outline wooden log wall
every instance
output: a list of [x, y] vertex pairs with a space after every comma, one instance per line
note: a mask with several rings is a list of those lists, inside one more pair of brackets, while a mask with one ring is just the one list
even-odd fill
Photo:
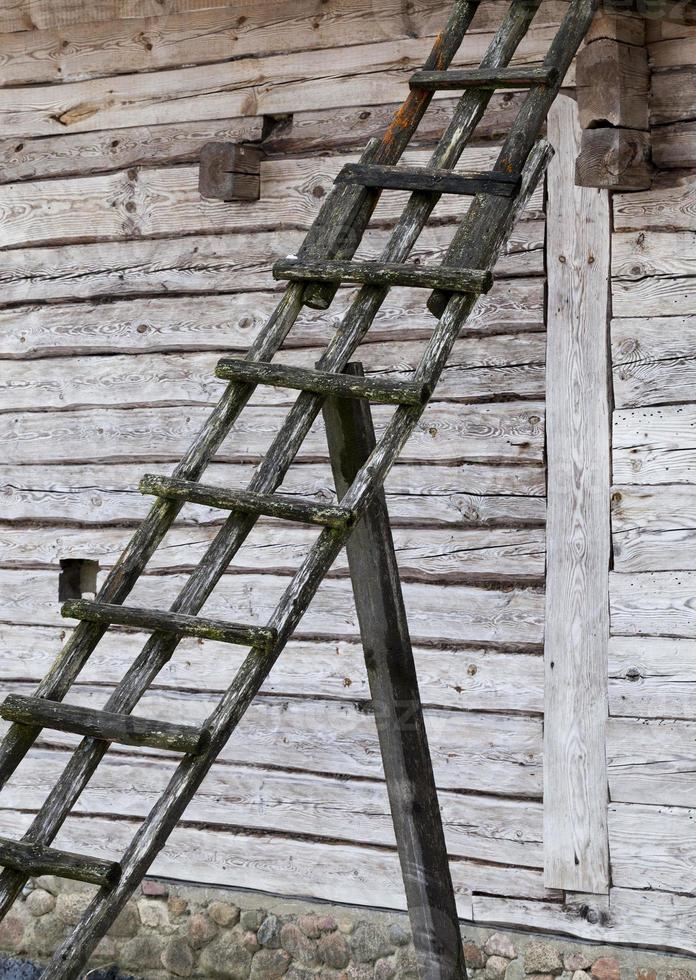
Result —
[[[0, 432], [5, 450], [0, 521], [0, 678], [3, 691], [30, 695], [72, 627], [59, 617], [58, 582], [61, 558], [99, 560], [102, 578], [150, 505], [136, 490], [144, 471], [169, 473], [219, 395], [213, 369], [220, 355], [244, 353], [278, 299], [270, 268], [276, 258], [295, 251], [335, 176], [385, 124], [449, 10], [449, 0], [328, 0], [251, 0], [243, 18], [229, 0], [104, 0], [8, 0], [0, 12], [0, 360]], [[614, 282], [615, 481], [608, 765], [612, 889], [609, 904], [551, 889], [544, 884], [543, 779], [545, 508], [545, 221], [543, 192], [536, 195], [457, 349], [434, 402], [387, 487], [461, 915], [466, 919], [695, 952], [689, 823], [696, 809], [693, 770], [696, 629], [690, 619], [688, 540], [696, 535], [696, 497], [690, 494], [690, 374], [696, 259], [693, 247], [693, 57], [676, 54], [696, 36], [652, 39], [654, 152], [662, 174], [654, 192], [615, 197]], [[341, 557], [291, 645], [155, 867], [162, 875], [280, 893], [400, 908], [403, 896], [345, 557]], [[59, 846], [116, 858], [170, 776], [174, 762], [165, 753], [114, 747], [59, 839]], [[261, 522], [206, 608], [208, 615], [263, 622], [315, 532]], [[241, 652], [206, 641], [185, 640], [138, 713], [186, 724], [200, 724], [239, 666]], [[415, 292], [394, 289], [360, 355], [367, 371], [402, 377], [413, 365], [432, 324]], [[167, 605], [215, 532], [219, 513], [188, 506], [153, 560], [133, 600]], [[207, 474], [210, 482], [244, 487], [292, 399], [290, 392], [259, 392]], [[197, 154], [212, 139], [262, 145], [261, 198], [253, 203], [200, 200]], [[21, 832], [65, 763], [72, 736], [47, 732], [0, 798], [0, 834]], [[90, 660], [70, 701], [98, 708], [139, 651], [144, 637], [114, 631]], [[330, 311], [304, 315], [279, 359], [311, 367], [351, 296], [346, 289]], [[521, 98], [514, 91], [496, 98], [463, 162], [464, 171], [488, 167]], [[285, 484], [296, 493], [332, 500], [325, 437], [318, 426]], [[416, 250], [422, 261], [437, 261], [447, 247], [463, 203], [446, 199]], [[493, 0], [482, 6], [458, 63], [476, 65], [506, 4]], [[546, 0], [519, 61], [539, 61], [565, 7], [565, 0]], [[431, 109], [406, 160], [421, 165], [449, 117], [453, 99], [442, 98]], [[381, 203], [362, 254], [376, 255], [405, 198], [392, 192]], [[667, 484], [670, 506], [656, 500], [655, 484]], [[673, 83], [681, 86], [680, 116], [673, 117]], [[626, 622], [644, 624], [639, 637], [627, 635]]]
[[[385, 0], [255, 0], [244, 5], [191, 2], [93, 4], [13, 0], [0, 11], [0, 280], [0, 435], [6, 448], [0, 527], [0, 671], [3, 692], [28, 693], [48, 668], [72, 625], [59, 616], [58, 585], [61, 558], [99, 560], [101, 580], [150, 504], [136, 489], [144, 472], [170, 472], [222, 392], [213, 370], [220, 356], [244, 354], [279, 298], [271, 264], [297, 249], [339, 170], [385, 125], [450, 10], [450, 0]], [[510, 902], [560, 900], [542, 879], [542, 765], [544, 570], [545, 217], [542, 188], [515, 231], [493, 291], [483, 299], [456, 349], [438, 394], [389, 483], [388, 493], [461, 914], [471, 920], [479, 894], [500, 895]], [[341, 557], [285, 654], [155, 869], [178, 878], [395, 908], [404, 901], [345, 555]], [[59, 840], [117, 856], [173, 771], [166, 753], [115, 747]], [[261, 521], [204, 611], [211, 616], [263, 623], [316, 535], [310, 528]], [[232, 679], [244, 651], [187, 639], [137, 711], [142, 715], [198, 725]], [[395, 288], [359, 356], [368, 372], [406, 378], [433, 327], [421, 292]], [[221, 514], [191, 505], [168, 535], [132, 600], [165, 608], [218, 529]], [[243, 488], [295, 396], [291, 391], [259, 390], [207, 475], [208, 482]], [[259, 202], [203, 201], [198, 190], [198, 154], [205, 143], [222, 139], [263, 146]], [[0, 827], [12, 836], [42, 801], [75, 738], [48, 732], [0, 798]], [[114, 632], [91, 660], [69, 700], [98, 708], [139, 650], [143, 636]], [[354, 291], [345, 289], [329, 312], [303, 315], [279, 360], [312, 367]], [[463, 172], [489, 168], [522, 97], [512, 92], [497, 96], [463, 161]], [[325, 436], [318, 425], [285, 484], [298, 493], [327, 500], [333, 497]], [[445, 198], [414, 253], [423, 261], [440, 261], [467, 202]], [[520, 52], [520, 64], [541, 60], [565, 7], [563, 0], [547, 0]], [[422, 166], [448, 120], [455, 99], [436, 99], [405, 162]], [[484, 3], [457, 63], [477, 65], [507, 4]], [[379, 208], [360, 255], [377, 256], [407, 196], [390, 191]], [[374, 412], [378, 430], [392, 410]]]

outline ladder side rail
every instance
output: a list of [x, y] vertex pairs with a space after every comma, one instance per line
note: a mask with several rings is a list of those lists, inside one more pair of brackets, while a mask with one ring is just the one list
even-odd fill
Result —
[[[90, 905], [81, 921], [56, 952], [44, 975], [44, 980], [74, 980], [101, 937], [109, 928], [166, 842], [190, 801], [254, 699], [296, 628], [314, 595], [353, 531], [349, 528], [324, 530], [287, 588], [267, 627], [277, 630], [278, 640], [273, 650], [266, 653], [252, 650], [206, 724], [211, 738], [210, 748], [204, 755], [186, 757], [175, 772], [166, 790], [134, 837], [121, 862], [122, 874], [118, 885], [111, 891], [102, 889]], [[343, 500], [362, 516], [382, 486], [385, 477], [425, 409], [398, 408], [371, 456], [361, 469]], [[475, 300], [467, 296], [456, 296], [451, 300], [427, 347], [421, 363], [420, 374], [431, 374], [444, 365]], [[517, 206], [510, 209], [507, 224], [499, 229], [498, 239], [502, 241], [544, 170], [550, 156], [548, 143], [542, 140], [527, 165]], [[494, 259], [493, 245], [488, 242], [482, 248], [481, 261], [489, 265]]]
[[[300, 254], [301, 258], [322, 257], [353, 257], [381, 195], [379, 190], [360, 186], [335, 185], [324, 203], [316, 220], [301, 247]], [[396, 164], [408, 146], [431, 103], [434, 93], [422, 91], [411, 91], [380, 140], [371, 141], [361, 156], [360, 163]], [[479, 0], [456, 0], [447, 24], [438, 36], [425, 64], [425, 68], [445, 70], [449, 67], [458, 51], [479, 5]], [[306, 284], [304, 298], [306, 305], [321, 309], [329, 308], [336, 292], [336, 287]]]
[[[495, 169], [507, 172], [518, 170], [532, 148], [535, 136], [539, 132], [560, 89], [577, 51], [591, 24], [595, 9], [595, 0], [575, 0], [570, 6], [551, 44], [543, 65], [558, 68], [558, 79], [552, 86], [537, 88], [529, 92], [504, 144]], [[479, 245], [474, 236], [481, 233], [487, 234], [494, 228], [505, 208], [504, 200], [483, 193], [476, 196], [468, 213], [463, 220], [450, 245], [443, 264], [457, 266], [472, 261]], [[449, 298], [447, 293], [435, 291], [429, 300], [428, 307], [435, 316], [441, 315]]]
[[[105, 745], [95, 740], [84, 740], [74, 754], [25, 835], [25, 839], [46, 844], [52, 841], [103, 758]], [[175, 612], [195, 615], [207, 600], [227, 568], [255, 525], [256, 516], [232, 514], [223, 525], [171, 608]], [[325, 397], [302, 391], [247, 488], [253, 492], [269, 493], [278, 488], [323, 406]], [[318, 363], [319, 370], [341, 371], [347, 364], [370, 327], [388, 293], [388, 288], [367, 286], [362, 288]], [[144, 693], [173, 655], [179, 643], [178, 636], [153, 634], [108, 701], [104, 709], [114, 713], [127, 713], [133, 710]], [[399, 261], [407, 257], [429, 214], [413, 213], [407, 205], [387, 247], [389, 260]], [[6, 869], [0, 876], [0, 919], [6, 914], [25, 882], [20, 874]], [[525, 192], [521, 185], [518, 197], [506, 200], [508, 211], [512, 211]], [[28, 729], [32, 743], [39, 730]], [[407, 225], [410, 233], [400, 234], [401, 225]], [[462, 297], [472, 308], [474, 300]], [[442, 140], [449, 143], [450, 137], [446, 133]], [[292, 313], [297, 306], [296, 296]]]
[[[428, 169], [453, 169], [487, 108], [493, 94], [490, 89], [464, 92], [457, 105], [453, 117], [429, 162]], [[497, 68], [507, 65], [527, 32], [542, 0], [513, 0], [480, 63], [483, 68]], [[410, 241], [408, 252], [417, 239], [408, 237], [414, 228], [425, 225], [441, 197], [435, 193], [415, 193], [411, 195], [404, 214], [405, 222], [400, 226], [403, 236], [402, 243], [394, 233], [392, 250], [387, 249], [382, 256], [382, 261], [389, 261], [387, 257], [401, 253], [403, 245]], [[371, 215], [355, 217], [343, 247], [330, 253], [324, 252], [323, 257], [346, 259], [352, 258], [367, 227]], [[336, 292], [336, 287], [317, 286], [307, 287], [305, 302], [323, 309], [328, 306]], [[392, 160], [375, 159], [366, 162], [386, 163]], [[301, 249], [300, 258], [307, 257]]]

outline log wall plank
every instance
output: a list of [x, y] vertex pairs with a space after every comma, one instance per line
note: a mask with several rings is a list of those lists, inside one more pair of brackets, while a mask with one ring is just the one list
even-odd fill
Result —
[[582, 136], [575, 102], [562, 96], [549, 117], [549, 133], [557, 153], [549, 168], [548, 191], [549, 226], [548, 235], [549, 290], [547, 423], [549, 487], [547, 529], [548, 540], [545, 651], [546, 664], [544, 797], [545, 801], [545, 880], [549, 887], [593, 894], [609, 891], [609, 861], [606, 820], [606, 748], [608, 613], [610, 436], [607, 388], [608, 366], [606, 348], [611, 227], [608, 192], [579, 187], [568, 193]]
[[696, 693], [696, 642], [689, 639], [658, 637], [628, 637], [614, 636], [610, 642], [610, 712], [614, 717], [663, 718], [692, 720], [694, 716], [694, 697]]

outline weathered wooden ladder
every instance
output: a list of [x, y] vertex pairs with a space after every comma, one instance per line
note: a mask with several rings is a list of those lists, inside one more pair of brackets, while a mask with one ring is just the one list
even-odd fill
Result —
[[[145, 476], [140, 489], [157, 500], [94, 601], [67, 602], [62, 614], [81, 621], [34, 697], [8, 696], [0, 712], [12, 725], [0, 749], [0, 777], [4, 785], [45, 727], [85, 736], [22, 840], [0, 840], [0, 917], [8, 911], [30, 875], [49, 873], [101, 886], [80, 923], [55, 954], [43, 976], [55, 980], [78, 977], [89, 956], [143, 878], [271, 670], [343, 546], [347, 548], [406, 891], [422, 976], [428, 980], [466, 977], [454, 895], [383, 490], [385, 478], [423, 414], [460, 331], [480, 295], [492, 286], [491, 270], [519, 214], [544, 173], [552, 150], [538, 134], [592, 18], [594, 0], [569, 0], [567, 13], [542, 66], [510, 68], [509, 63], [529, 27], [542, 0], [513, 0], [478, 70], [448, 70], [476, 13], [478, 0], [457, 0], [424, 70], [412, 75], [409, 96], [382, 139], [370, 143], [359, 164], [344, 167], [297, 256], [277, 263], [273, 275], [291, 283], [245, 360], [222, 359], [215, 373], [231, 383], [172, 478]], [[112, 742], [171, 750], [184, 756], [163, 795], [138, 831], [119, 864], [67, 853], [50, 847]], [[323, 529], [265, 627], [202, 619], [198, 614], [261, 515], [318, 526]], [[185, 636], [203, 637], [252, 647], [235, 678], [202, 729], [146, 720], [130, 715]], [[351, 360], [393, 285], [430, 288], [429, 310], [437, 317], [421, 362], [410, 382], [365, 378]], [[204, 504], [230, 513], [170, 611], [152, 611], [123, 604], [184, 504]], [[301, 392], [246, 491], [221, 489], [198, 482], [258, 385], [280, 386]], [[107, 630], [113, 625], [140, 629], [153, 634], [101, 712], [61, 703]], [[270, 364], [305, 306], [328, 308], [342, 282], [362, 286], [314, 371]], [[452, 172], [496, 88], [528, 90], [493, 172], [470, 177]], [[340, 503], [334, 507], [312, 503], [276, 492], [322, 408]], [[405, 262], [442, 194], [472, 195], [474, 199], [454, 237], [442, 268], [422, 267]], [[464, 91], [427, 169], [397, 167], [436, 90]], [[383, 189], [413, 191], [379, 262], [352, 261]], [[396, 406], [391, 419], [376, 444], [369, 407], [371, 402]]]

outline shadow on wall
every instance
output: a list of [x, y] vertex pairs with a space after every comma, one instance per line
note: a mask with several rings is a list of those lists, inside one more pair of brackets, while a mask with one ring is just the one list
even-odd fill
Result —
[[[0, 980], [39, 980], [43, 968], [26, 961], [17, 960], [4, 957], [0, 957]], [[95, 970], [88, 973], [85, 980], [137, 980], [135, 978], [118, 973], [113, 968], [108, 970]]]

